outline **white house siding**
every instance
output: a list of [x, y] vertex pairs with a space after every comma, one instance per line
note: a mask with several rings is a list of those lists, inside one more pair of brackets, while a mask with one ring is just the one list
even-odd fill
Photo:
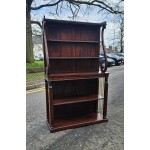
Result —
[[33, 48], [34, 56], [40, 57], [43, 57], [43, 48], [42, 44], [34, 44], [34, 50]]

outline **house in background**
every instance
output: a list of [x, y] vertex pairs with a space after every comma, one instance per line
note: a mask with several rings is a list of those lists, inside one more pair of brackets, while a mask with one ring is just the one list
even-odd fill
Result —
[[37, 60], [43, 59], [44, 55], [43, 54], [43, 49], [42, 36], [33, 36], [33, 44], [34, 48], [33, 46], [34, 59]]
[[116, 48], [115, 46], [113, 50], [113, 46], [109, 46], [109, 48], [106, 48], [106, 51], [109, 53], [114, 53], [118, 52], [117, 46]]
[[[108, 49], [105, 45], [106, 52], [109, 53], [114, 53], [119, 52], [116, 50], [118, 50], [116, 46], [113, 51], [113, 47], [111, 46], [109, 46]], [[100, 54], [103, 54], [103, 49], [101, 45], [100, 46]]]

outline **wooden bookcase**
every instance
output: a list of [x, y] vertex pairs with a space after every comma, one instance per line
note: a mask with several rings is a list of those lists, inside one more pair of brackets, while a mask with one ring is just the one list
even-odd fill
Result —
[[[83, 126], [98, 123], [107, 122], [107, 104], [108, 82], [108, 77], [109, 73], [106, 72], [107, 68], [107, 59], [105, 59], [105, 67], [99, 69], [99, 65], [100, 43], [101, 38], [103, 49], [105, 55], [104, 40], [103, 36], [104, 34], [104, 30], [106, 26], [106, 22], [100, 23], [90, 23], [69, 21], [55, 20], [43, 18], [43, 43], [44, 53], [45, 75], [46, 102], [47, 120], [47, 124], [51, 132], [54, 132], [70, 128]], [[100, 89], [99, 82], [99, 78], [104, 78], [104, 85], [103, 96], [99, 93]], [[99, 101], [103, 101], [102, 113], [99, 112], [99, 106], [98, 108]]]

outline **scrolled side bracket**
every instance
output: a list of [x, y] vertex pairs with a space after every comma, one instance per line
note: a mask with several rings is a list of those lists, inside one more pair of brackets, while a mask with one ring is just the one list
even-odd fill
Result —
[[105, 60], [105, 66], [103, 68], [102, 66], [100, 67], [102, 72], [103, 72], [103, 73], [107, 71], [108, 62], [107, 61], [106, 50], [104, 44], [104, 29], [106, 29], [106, 22], [102, 27], [102, 32], [101, 36], [102, 40], [102, 46]]
[[46, 70], [46, 74], [49, 74], [50, 70], [49, 72], [49, 61], [48, 52], [47, 41], [46, 36], [45, 29], [44, 29], [46, 21], [45, 23], [44, 19], [45, 19], [44, 17], [42, 24], [43, 22], [42, 26], [43, 32], [43, 47], [45, 52], [45, 56], [46, 66], [45, 65]]

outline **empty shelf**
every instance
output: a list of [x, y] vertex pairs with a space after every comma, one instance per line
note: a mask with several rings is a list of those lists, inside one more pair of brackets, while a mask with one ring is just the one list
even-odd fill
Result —
[[54, 127], [52, 128], [48, 125], [50, 124], [47, 124], [51, 132], [59, 131], [59, 130], [71, 128], [76, 127], [84, 126], [97, 123], [108, 122], [108, 119], [103, 119], [103, 115], [102, 115], [99, 113], [90, 113], [88, 114], [84, 114], [76, 116], [72, 116], [58, 119], [55, 119], [54, 123]]
[[89, 95], [91, 96], [86, 96], [82, 97], [84, 96], [81, 97], [71, 98], [57, 99], [53, 100], [53, 105], [61, 105], [65, 104], [78, 103], [90, 101], [94, 101], [103, 99], [103, 97], [98, 98], [98, 95]]

